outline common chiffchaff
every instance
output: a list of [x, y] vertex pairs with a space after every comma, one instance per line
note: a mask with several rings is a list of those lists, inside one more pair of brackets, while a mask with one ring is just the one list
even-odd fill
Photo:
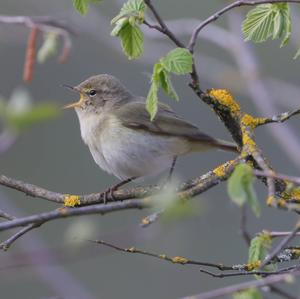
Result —
[[79, 119], [82, 139], [87, 145], [96, 163], [104, 170], [123, 180], [157, 174], [171, 166], [173, 161], [177, 156], [193, 152], [199, 152], [211, 149], [220, 149], [230, 151], [236, 151], [236, 145], [228, 142], [213, 138], [202, 132], [196, 127], [175, 114], [166, 104], [158, 103], [158, 111], [153, 121], [151, 121], [145, 106], [145, 98], [133, 95], [127, 88], [123, 86], [117, 78], [106, 74], [100, 74], [89, 78], [78, 85], [71, 88], [80, 94], [80, 100], [63, 108], [75, 108]]

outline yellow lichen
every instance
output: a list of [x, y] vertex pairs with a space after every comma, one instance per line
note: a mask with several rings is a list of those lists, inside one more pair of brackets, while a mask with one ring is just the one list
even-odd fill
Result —
[[173, 263], [184, 264], [188, 263], [189, 260], [185, 258], [180, 256], [175, 256], [177, 257], [173, 257], [172, 260]]
[[65, 195], [64, 201], [64, 205], [67, 207], [75, 207], [76, 205], [80, 205], [80, 196], [76, 195], [67, 195], [69, 194]]
[[294, 190], [293, 188], [289, 194], [292, 199], [300, 200], [300, 189], [298, 188], [294, 188]]
[[225, 172], [226, 168], [224, 164], [221, 165], [217, 167], [213, 170], [213, 173], [219, 177], [221, 177], [225, 175]]
[[266, 202], [267, 205], [270, 206], [274, 206], [275, 204], [275, 200], [274, 196], [268, 196]]
[[129, 252], [133, 253], [136, 252], [136, 248], [134, 247], [129, 247], [131, 248], [127, 248], [126, 251]]
[[256, 118], [248, 114], [246, 114], [242, 117], [241, 121], [242, 125], [249, 127], [252, 129], [254, 129], [259, 125], [264, 123], [265, 121], [265, 119], [263, 118]]
[[161, 254], [158, 256], [162, 259], [166, 259], [167, 256], [165, 254]]
[[286, 206], [286, 201], [283, 199], [281, 199], [277, 201], [277, 206], [281, 208], [285, 208]]
[[281, 193], [281, 196], [286, 200], [292, 200], [296, 202], [300, 201], [300, 189], [298, 188], [289, 188], [288, 184], [287, 187], [285, 191]]
[[244, 131], [243, 130], [242, 141], [244, 146], [248, 146], [250, 151], [254, 150], [256, 146], [256, 143], [255, 142], [248, 132]]
[[294, 248], [290, 249], [290, 251], [295, 259], [300, 257], [300, 248]]
[[225, 163], [220, 165], [213, 170], [213, 173], [219, 177], [221, 177], [227, 174], [226, 173], [226, 172], [229, 167], [235, 162], [235, 160], [231, 160]]
[[258, 260], [257, 261], [249, 263], [245, 265], [245, 270], [248, 271], [252, 271], [260, 268], [261, 264], [261, 262], [262, 261]]
[[143, 226], [146, 226], [150, 224], [150, 220], [146, 217], [147, 218], [143, 218], [141, 222]]
[[218, 102], [227, 107], [231, 110], [231, 112], [235, 114], [236, 113], [240, 111], [240, 107], [239, 105], [234, 99], [228, 90], [224, 89], [211, 89], [210, 91], [209, 89], [208, 95], [214, 97]]

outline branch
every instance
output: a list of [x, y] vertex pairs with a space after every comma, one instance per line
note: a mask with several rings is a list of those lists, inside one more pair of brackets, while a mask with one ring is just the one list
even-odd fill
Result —
[[283, 249], [297, 234], [300, 230], [300, 222], [298, 222], [295, 227], [294, 230], [281, 241], [270, 254], [268, 254], [261, 264], [260, 267], [261, 269], [265, 267], [266, 265], [270, 263], [270, 261], [274, 260]]
[[[26, 226], [30, 224], [42, 225], [47, 222], [57, 219], [76, 216], [94, 214], [106, 214], [116, 211], [132, 209], [139, 209], [153, 207], [155, 203], [149, 192], [149, 188], [138, 187], [131, 190], [121, 190], [117, 191], [112, 194], [113, 198], [110, 197], [106, 200], [112, 201], [114, 197], [118, 200], [122, 198], [127, 200], [122, 201], [112, 202], [105, 204], [94, 204], [95, 202], [99, 201], [103, 202], [103, 198], [99, 199], [99, 194], [93, 194], [82, 196], [78, 196], [81, 204], [93, 204], [95, 205], [84, 206], [80, 206], [76, 208], [69, 208], [65, 207], [52, 211], [11, 220], [0, 223], [0, 231], [2, 231], [17, 227]], [[241, 161], [242, 157], [237, 157], [236, 159], [225, 163], [215, 169], [200, 177], [182, 184], [179, 191], [173, 196], [179, 200], [184, 201], [197, 195], [205, 191], [223, 181], [227, 179], [233, 171], [235, 166]], [[27, 194], [56, 202], [64, 202], [66, 195], [49, 191], [34, 185], [28, 184], [8, 178], [2, 175], [0, 178], [0, 184], [5, 185], [18, 190]], [[142, 199], [128, 199], [137, 194], [138, 195], [145, 196], [146, 193], [149, 196]], [[217, 170], [222, 168], [222, 174]]]
[[[198, 195], [228, 178], [234, 169], [234, 168], [243, 158], [239, 156], [235, 159], [224, 163], [216, 168], [223, 169], [223, 173], [218, 175], [214, 169], [192, 180], [187, 181], [179, 186], [177, 194], [178, 198], [185, 199]], [[50, 191], [41, 187], [8, 177], [4, 175], [0, 175], [0, 185], [2, 185], [22, 192], [29, 196], [36, 197], [56, 203], [64, 204], [66, 199], [69, 195]], [[145, 198], [160, 191], [162, 187], [156, 186], [149, 186], [147, 187], [138, 187], [130, 189], [125, 189], [117, 190], [112, 193], [107, 195], [106, 201], [110, 202], [126, 200], [134, 198]], [[84, 195], [71, 195], [77, 197], [79, 206], [103, 203], [104, 197], [104, 192], [100, 193], [95, 193]]]
[[287, 299], [298, 299], [297, 297], [293, 296], [285, 291], [276, 286], [270, 286], [270, 291], [279, 295]]
[[115, 249], [115, 250], [127, 253], [139, 254], [148, 256], [152, 257], [169, 262], [176, 264], [185, 265], [196, 265], [205, 266], [209, 267], [216, 268], [223, 271], [228, 270], [233, 270], [233, 266], [226, 266], [222, 264], [217, 264], [205, 262], [196, 261], [185, 258], [180, 256], [170, 257], [164, 254], [158, 254], [138, 249], [134, 247], [127, 248], [123, 248], [107, 242], [102, 240], [88, 240], [91, 242]]
[[[291, 235], [292, 232], [288, 231], [284, 232], [279, 232], [271, 231], [273, 232], [268, 232], [269, 236], [272, 238], [283, 237]], [[300, 236], [300, 232], [297, 232], [295, 236]]]
[[253, 172], [254, 175], [258, 177], [270, 177], [274, 179], [285, 180], [286, 180], [297, 185], [300, 185], [300, 177], [291, 176], [283, 174], [277, 173], [276, 173], [273, 171], [263, 171], [254, 169]]
[[26, 226], [31, 224], [35, 224], [40, 225], [53, 220], [58, 219], [83, 215], [98, 214], [104, 215], [105, 214], [117, 211], [135, 209], [140, 209], [147, 208], [151, 206], [151, 202], [144, 199], [145, 200], [127, 200], [127, 201], [104, 204], [98, 204], [90, 206], [86, 206], [75, 208], [69, 208], [65, 207], [61, 208], [51, 211], [20, 218], [13, 219], [13, 220], [0, 223], [0, 231], [4, 231], [12, 228]]
[[12, 220], [16, 218], [16, 217], [13, 216], [9, 214], [8, 213], [1, 210], [0, 211], [0, 217], [5, 219], [8, 220]]
[[224, 14], [233, 9], [237, 7], [246, 6], [255, 6], [260, 4], [271, 3], [280, 3], [285, 2], [296, 3], [300, 4], [300, 0], [285, 0], [287, 1], [279, 0], [258, 0], [254, 1], [244, 0], [240, 0], [232, 3], [223, 8], [212, 15], [202, 22], [194, 29], [189, 42], [188, 47], [188, 48], [192, 54], [193, 53], [196, 42], [196, 41], [201, 30], [207, 26], [209, 24], [215, 21], [221, 17]]
[[[102, 240], [88, 240], [91, 242], [105, 246], [121, 252], [127, 253], [138, 254], [151, 257], [168, 262], [175, 264], [184, 265], [191, 265], [208, 267], [217, 269], [223, 271], [220, 273], [214, 273], [210, 271], [200, 268], [199, 269], [200, 272], [216, 278], [237, 277], [241, 276], [258, 275], [264, 276], [277, 275], [284, 273], [293, 271], [298, 266], [296, 265], [280, 269], [277, 271], [253, 271], [252, 268], [253, 268], [251, 264], [239, 264], [230, 266], [226, 266], [223, 264], [218, 264], [214, 263], [191, 260], [181, 256], [177, 256], [171, 257], [164, 254], [158, 254], [135, 248], [136, 247], [125, 248], [112, 244]], [[227, 273], [228, 271], [236, 271], [234, 272]], [[299, 259], [295, 255], [294, 259]], [[222, 273], [225, 271], [226, 273]]]
[[185, 48], [185, 46], [174, 34], [168, 27], [161, 17], [156, 9], [153, 5], [151, 0], [144, 0], [145, 3], [148, 7], [154, 16], [160, 26], [151, 25], [146, 21], [144, 21], [144, 24], [148, 26], [150, 28], [155, 29], [159, 31], [169, 37], [178, 47]]
[[9, 249], [13, 242], [14, 242], [28, 232], [35, 228], [39, 227], [42, 223], [32, 223], [34, 224], [30, 224], [19, 231], [15, 234], [13, 235], [5, 241], [0, 244], [0, 249], [6, 251]]
[[58, 59], [61, 64], [66, 61], [69, 55], [72, 46], [71, 35], [75, 35], [74, 31], [63, 23], [48, 16], [40, 17], [16, 16], [12, 16], [0, 15], [0, 23], [5, 24], [9, 24], [22, 25], [30, 29], [31, 33], [28, 39], [27, 56], [25, 61], [24, 72], [24, 81], [30, 81], [32, 77], [33, 64], [35, 60], [35, 43], [37, 36], [38, 32], [42, 32], [46, 33], [51, 32], [56, 34], [62, 38], [63, 42], [63, 47], [60, 55]]
[[[275, 284], [279, 282], [288, 282], [292, 279], [290, 274], [281, 274], [276, 276], [272, 276], [262, 279], [258, 280], [254, 280], [237, 284], [207, 292], [183, 298], [184, 299], [210, 299], [217, 298], [234, 293], [245, 290], [251, 288], [259, 288]], [[300, 274], [299, 265], [297, 269], [296, 267], [293, 272], [293, 276], [299, 276]]]

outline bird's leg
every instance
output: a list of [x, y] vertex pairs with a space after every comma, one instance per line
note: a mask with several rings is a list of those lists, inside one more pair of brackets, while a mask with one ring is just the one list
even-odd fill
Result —
[[169, 174], [167, 179], [167, 183], [171, 180], [175, 167], [175, 165], [177, 160], [177, 156], [174, 156], [173, 159], [170, 170], [169, 169]]
[[123, 186], [132, 181], [136, 179], [136, 177], [131, 177], [129, 178], [124, 180], [110, 187], [100, 195], [104, 194], [103, 195], [103, 200], [104, 204], [106, 204], [108, 196], [110, 196], [111, 199], [114, 200], [113, 192], [117, 190], [122, 186]]
[[174, 156], [172, 162], [169, 172], [167, 179], [164, 181], [161, 187], [163, 189], [168, 186], [168, 185], [170, 182], [172, 178], [173, 172], [174, 174], [175, 165], [177, 160], [177, 156]]

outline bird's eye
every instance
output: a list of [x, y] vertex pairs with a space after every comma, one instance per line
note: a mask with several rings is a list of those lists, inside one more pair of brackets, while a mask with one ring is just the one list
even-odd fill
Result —
[[95, 92], [97, 91], [93, 89], [89, 91], [89, 95], [91, 96], [95, 96], [97, 92]]

